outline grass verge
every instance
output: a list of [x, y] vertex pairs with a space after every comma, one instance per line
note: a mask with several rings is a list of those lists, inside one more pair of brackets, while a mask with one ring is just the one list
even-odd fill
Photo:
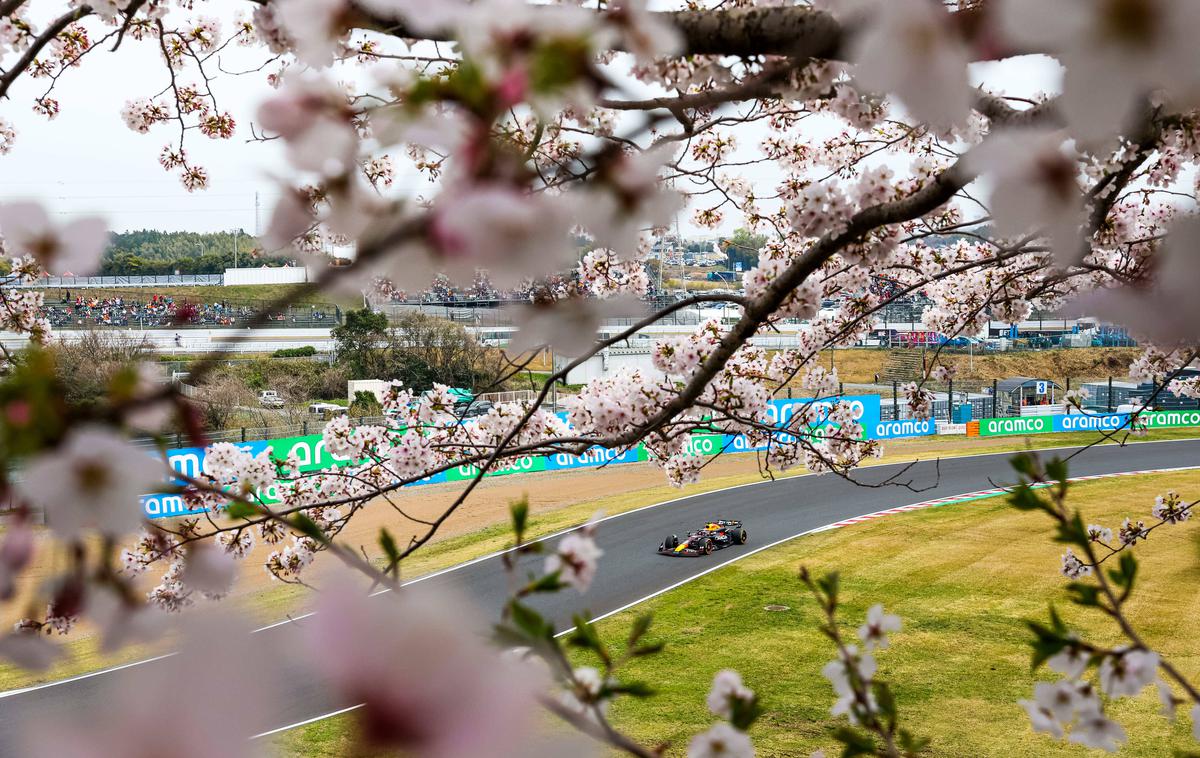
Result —
[[[633, 662], [623, 676], [651, 683], [661, 694], [647, 701], [623, 700], [613, 704], [614, 723], [647, 743], [671, 742], [670, 755], [680, 755], [691, 734], [713, 720], [703, 701], [713, 674], [723, 667], [735, 667], [761, 696], [767, 713], [752, 731], [760, 756], [806, 756], [816, 748], [837, 755], [829, 709], [835, 697], [819, 670], [834, 655], [831, 646], [818, 632], [818, 611], [795, 576], [801, 563], [815, 572], [841, 571], [844, 630], [850, 635], [876, 601], [903, 618], [904, 628], [878, 656], [880, 678], [892, 682], [904, 724], [933, 740], [932, 756], [1009, 756], [1086, 755], [1087, 750], [1032, 733], [1016, 699], [1030, 697], [1036, 676], [1030, 671], [1025, 619], [1046, 619], [1046, 603], [1054, 601], [1070, 624], [1101, 644], [1119, 644], [1113, 624], [1066, 604], [1063, 579], [1057, 571], [1062, 547], [1051, 541], [1049, 520], [1042, 514], [1016, 512], [1000, 497], [884, 518], [870, 523], [806, 537], [748, 558], [599, 624], [605, 639], [622, 640], [636, 613], [654, 612], [653, 637], [666, 643], [665, 653]], [[1200, 654], [1189, 631], [1200, 613], [1200, 595], [1190, 590], [1200, 578], [1200, 545], [1190, 524], [1173, 530], [1160, 530], [1137, 553], [1143, 565], [1130, 613], [1147, 640], [1190, 676], [1200, 673]], [[1155, 495], [1169, 488], [1194, 493], [1200, 484], [1198, 472], [1074, 484], [1071, 501], [1084, 510], [1086, 522], [1117, 526], [1125, 515], [1148, 519]], [[1186, 718], [1173, 725], [1158, 715], [1159, 705], [1152, 686], [1139, 696], [1112, 703], [1111, 715], [1127, 727], [1130, 739], [1122, 756], [1160, 756], [1195, 748]], [[771, 603], [789, 607], [781, 613], [764, 610]], [[1040, 679], [1058, 677], [1042, 669]]]

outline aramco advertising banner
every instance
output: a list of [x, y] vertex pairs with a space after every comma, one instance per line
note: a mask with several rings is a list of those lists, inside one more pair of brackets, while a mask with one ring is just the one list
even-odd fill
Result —
[[[992, 418], [979, 419], [979, 436], [1023, 435], [1054, 432], [1109, 431], [1128, 429], [1130, 425], [1130, 413], [1073, 413], [1065, 415]], [[1164, 411], [1146, 412], [1139, 414], [1136, 422], [1137, 428], [1148, 429], [1174, 428], [1200, 426], [1200, 410], [1170, 410]]]
[[[932, 421], [912, 420], [880, 422], [880, 398], [877, 394], [820, 399], [777, 399], [770, 402], [769, 419], [773, 426], [786, 427], [797, 413], [812, 412], [813, 428], [828, 426], [827, 417], [834, 404], [841, 400], [850, 403], [855, 419], [862, 425], [866, 439], [886, 439], [934, 434], [937, 428]], [[615, 465], [649, 460], [650, 454], [641, 444], [627, 450], [613, 450], [595, 447], [578, 456], [565, 453], [543, 456], [528, 456], [508, 461], [488, 472], [486, 476], [503, 476], [523, 473]], [[242, 443], [237, 446], [255, 456], [269, 447], [271, 457], [277, 460], [296, 459], [301, 473], [351, 463], [348, 459], [333, 455], [326, 449], [321, 434], [311, 435]], [[706, 456], [724, 452], [742, 452], [765, 449], [767, 445], [752, 446], [743, 435], [730, 435], [697, 433], [692, 436], [688, 449], [693, 454]], [[201, 512], [188, 509], [180, 496], [171, 494], [156, 494], [142, 497], [141, 504], [147, 518], [182, 516]], [[204, 472], [205, 449], [198, 446], [168, 450], [166, 456], [171, 469], [193, 478]], [[455, 468], [414, 483], [408, 486], [469, 479], [478, 474], [478, 468], [469, 465]], [[264, 503], [280, 501], [273, 485], [257, 493]]]

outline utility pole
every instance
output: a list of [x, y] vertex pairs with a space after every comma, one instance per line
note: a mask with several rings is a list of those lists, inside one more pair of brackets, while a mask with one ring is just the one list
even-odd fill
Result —
[[254, 208], [255, 216], [255, 236], [257, 237], [261, 236], [260, 219], [260, 210], [259, 193], [255, 192]]
[[235, 270], [238, 266], [238, 237], [241, 229], [235, 229], [234, 232], [233, 250], [234, 254], [234, 266]]

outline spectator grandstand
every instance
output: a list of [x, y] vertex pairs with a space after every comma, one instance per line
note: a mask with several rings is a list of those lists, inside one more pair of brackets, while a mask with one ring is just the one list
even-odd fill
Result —
[[[129, 327], [145, 328], [168, 327], [234, 327], [251, 325], [269, 305], [265, 302], [195, 302], [157, 294], [142, 298], [132, 298], [119, 295], [105, 297], [88, 293], [72, 295], [69, 291], [63, 291], [58, 300], [48, 295], [42, 312], [54, 328]], [[297, 305], [269, 313], [266, 326], [331, 327], [341, 323], [341, 312], [336, 306]]]

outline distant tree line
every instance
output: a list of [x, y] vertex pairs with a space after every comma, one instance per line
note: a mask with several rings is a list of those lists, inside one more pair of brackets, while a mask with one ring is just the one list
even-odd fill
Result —
[[244, 232], [220, 232], [206, 233], [142, 230], [112, 234], [109, 247], [104, 254], [99, 274], [104, 275], [218, 274], [235, 264], [235, 242], [237, 246], [236, 262], [240, 266], [280, 266], [295, 262], [291, 257], [264, 255], [258, 239]]

